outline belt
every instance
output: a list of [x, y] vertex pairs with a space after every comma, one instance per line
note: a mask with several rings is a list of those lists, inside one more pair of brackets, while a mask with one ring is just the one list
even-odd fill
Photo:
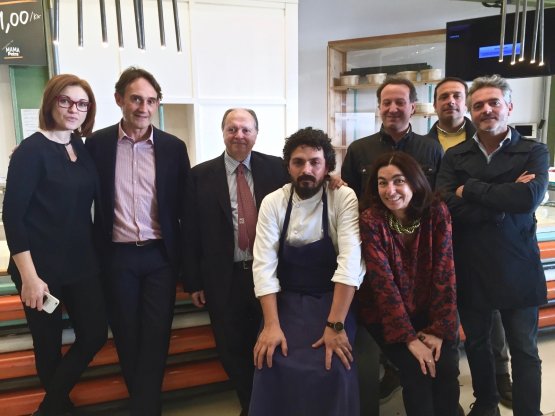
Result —
[[242, 261], [234, 262], [234, 269], [243, 270], [252, 270], [252, 266], [253, 262], [252, 260], [244, 260]]
[[119, 242], [115, 244], [131, 245], [134, 246], [141, 247], [163, 241], [160, 239], [148, 239], [150, 240], [145, 240], [126, 242]]

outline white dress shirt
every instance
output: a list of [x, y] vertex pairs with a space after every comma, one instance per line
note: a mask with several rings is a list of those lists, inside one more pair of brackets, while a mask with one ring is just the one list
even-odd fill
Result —
[[[361, 256], [358, 207], [358, 203], [354, 190], [344, 186], [336, 190], [331, 190], [326, 187], [328, 208], [329, 233], [337, 254], [337, 268], [331, 280], [336, 283], [359, 287], [364, 277], [365, 269]], [[256, 296], [259, 297], [281, 291], [277, 275], [279, 240], [283, 225], [292, 186], [288, 184], [264, 197], [259, 211], [254, 248], [253, 276]], [[311, 198], [303, 200], [296, 194], [293, 195], [291, 216], [286, 236], [287, 243], [294, 246], [300, 246], [323, 239], [322, 216], [323, 209], [322, 190]]]

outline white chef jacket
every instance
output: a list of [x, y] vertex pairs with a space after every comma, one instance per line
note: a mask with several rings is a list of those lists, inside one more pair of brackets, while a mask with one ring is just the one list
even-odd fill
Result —
[[[361, 254], [359, 226], [358, 202], [354, 192], [351, 188], [344, 186], [336, 190], [331, 190], [326, 186], [328, 210], [329, 235], [337, 253], [337, 268], [331, 280], [336, 283], [341, 283], [358, 288], [364, 279], [365, 269]], [[254, 247], [253, 275], [256, 295], [258, 297], [281, 291], [277, 275], [279, 240], [283, 226], [292, 185], [288, 184], [265, 197], [259, 210]], [[303, 200], [295, 192], [293, 196], [291, 216], [286, 236], [287, 243], [294, 246], [301, 246], [323, 238], [322, 217], [322, 190], [311, 198]]]

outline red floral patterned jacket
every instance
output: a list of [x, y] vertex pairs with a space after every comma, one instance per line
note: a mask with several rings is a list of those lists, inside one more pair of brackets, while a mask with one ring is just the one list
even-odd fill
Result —
[[378, 323], [382, 325], [385, 343], [405, 343], [416, 339], [416, 332], [410, 319], [425, 316], [428, 325], [420, 330], [446, 340], [454, 340], [457, 332], [456, 295], [456, 286], [452, 244], [452, 228], [451, 219], [447, 206], [442, 202], [435, 202], [421, 219], [421, 224], [411, 245], [406, 247], [400, 235], [390, 229], [383, 213], [368, 208], [360, 215], [360, 228], [362, 243], [362, 252], [366, 265], [367, 271], [365, 279], [358, 292], [360, 308], [360, 317], [365, 324]]

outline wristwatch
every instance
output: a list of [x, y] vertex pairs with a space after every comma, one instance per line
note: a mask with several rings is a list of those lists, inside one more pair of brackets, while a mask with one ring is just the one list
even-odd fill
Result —
[[344, 324], [341, 322], [329, 322], [329, 321], [325, 324], [328, 325], [326, 326], [331, 328], [337, 332], [341, 332], [344, 328]]

